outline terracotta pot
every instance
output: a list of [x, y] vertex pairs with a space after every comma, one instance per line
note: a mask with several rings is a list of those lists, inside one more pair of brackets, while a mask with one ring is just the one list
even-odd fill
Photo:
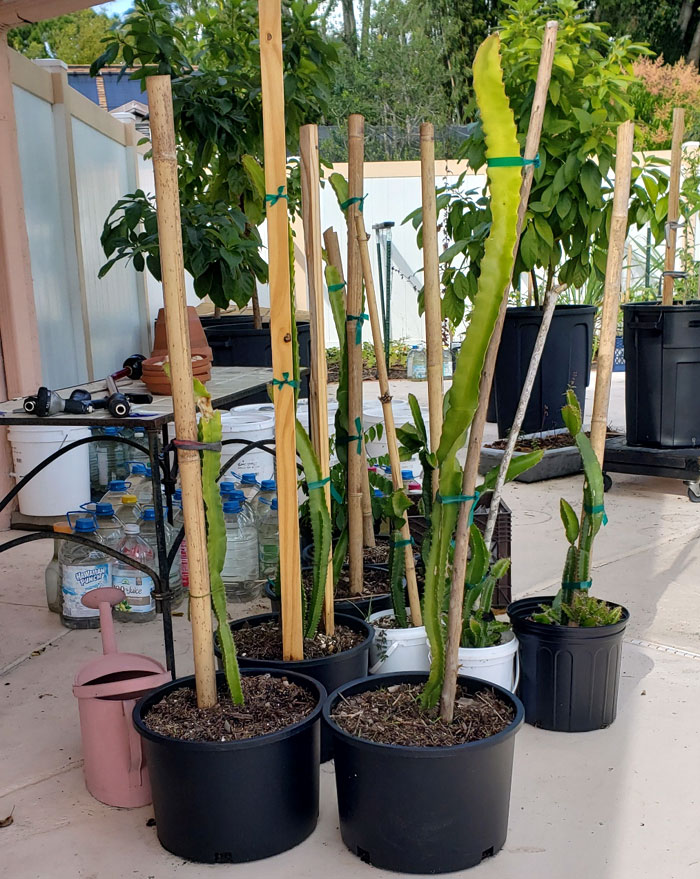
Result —
[[[193, 306], [188, 306], [187, 309], [190, 343], [193, 352], [197, 349], [208, 349], [211, 358], [211, 351], [208, 347], [208, 343], [198, 314]], [[162, 352], [167, 352], [167, 337], [164, 310], [160, 309], [158, 313], [155, 325], [154, 348], [153, 346], [152, 356]]]

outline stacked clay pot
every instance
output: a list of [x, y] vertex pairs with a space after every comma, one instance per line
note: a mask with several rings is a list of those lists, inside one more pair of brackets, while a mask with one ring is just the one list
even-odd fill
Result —
[[[142, 380], [153, 394], [166, 395], [171, 395], [172, 391], [170, 380], [163, 369], [168, 357], [167, 337], [164, 310], [160, 309], [156, 321], [154, 347], [150, 357], [142, 363]], [[200, 319], [194, 307], [188, 305], [187, 309], [192, 360], [192, 366], [193, 376], [204, 384], [211, 378], [212, 350], [208, 345]]]

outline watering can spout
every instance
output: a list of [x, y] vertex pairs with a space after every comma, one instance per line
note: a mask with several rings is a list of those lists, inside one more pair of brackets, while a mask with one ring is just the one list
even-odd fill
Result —
[[82, 603], [87, 607], [93, 609], [99, 609], [101, 635], [104, 655], [117, 653], [116, 640], [112, 616], [112, 607], [127, 599], [122, 589], [111, 587], [103, 587], [91, 590], [82, 597]]

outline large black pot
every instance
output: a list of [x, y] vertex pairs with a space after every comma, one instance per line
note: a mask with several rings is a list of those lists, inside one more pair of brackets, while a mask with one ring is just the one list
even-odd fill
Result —
[[[366, 620], [372, 612], [392, 608], [391, 593], [387, 592], [367, 598], [352, 601], [348, 599], [336, 599], [334, 605], [335, 613]], [[279, 613], [281, 607], [279, 597], [269, 579], [265, 586], [264, 594], [271, 601], [271, 608], [274, 613]], [[384, 571], [388, 575], [387, 567], [380, 565], [366, 565], [365, 567]]]
[[[238, 661], [241, 668], [258, 667], [256, 668], [293, 670], [311, 677], [320, 682], [327, 692], [331, 692], [345, 683], [367, 676], [368, 672], [370, 646], [375, 634], [374, 627], [358, 617], [335, 613], [335, 624], [341, 624], [365, 636], [365, 640], [349, 650], [327, 657], [297, 661], [271, 660], [264, 660], [238, 655]], [[279, 613], [262, 614], [231, 621], [230, 626], [233, 635], [246, 624], [252, 625], [279, 619]], [[322, 728], [321, 751], [321, 763], [332, 758], [332, 739], [324, 724]]]
[[[561, 412], [567, 389], [573, 387], [583, 414], [585, 407], [585, 389], [589, 382], [594, 323], [596, 310], [595, 306], [563, 305], [555, 309], [522, 428], [523, 434], [564, 427]], [[507, 309], [501, 342], [499, 347], [494, 378], [494, 393], [499, 436], [506, 436], [512, 425], [542, 318], [542, 309], [535, 307], [513, 307]]]
[[543, 605], [552, 604], [553, 596], [522, 599], [512, 603], [507, 610], [514, 632], [519, 640], [520, 670], [519, 695], [524, 705], [526, 722], [544, 729], [567, 732], [582, 732], [604, 728], [610, 725], [616, 718], [623, 636], [630, 614], [624, 607], [621, 620], [614, 625], [588, 628], [551, 625], [534, 622], [528, 618]]
[[[149, 730], [143, 720], [150, 708], [171, 691], [184, 687], [194, 688], [194, 676], [176, 680], [153, 691], [134, 707], [133, 720], [142, 742], [150, 777], [158, 838], [165, 849], [182, 858], [205, 863], [239, 863], [269, 857], [294, 847], [310, 835], [317, 824], [319, 799], [320, 718], [326, 690], [316, 680], [289, 670], [250, 668], [243, 671], [245, 675], [266, 673], [287, 678], [311, 691], [318, 700], [318, 706], [302, 721], [278, 732], [246, 740], [225, 743], [211, 742], [198, 743], [169, 738]], [[223, 685], [223, 673], [218, 673], [218, 683]]]
[[353, 736], [342, 730], [331, 718], [331, 711], [339, 699], [370, 690], [404, 682], [423, 683], [427, 677], [423, 672], [404, 672], [371, 677], [345, 685], [329, 696], [323, 710], [325, 721], [332, 729], [335, 757], [335, 770], [341, 834], [345, 845], [363, 861], [378, 868], [407, 873], [439, 873], [460, 870], [473, 866], [500, 850], [506, 841], [515, 733], [523, 723], [523, 708], [518, 699], [506, 690], [472, 678], [460, 677], [458, 681], [471, 692], [488, 686], [515, 708], [515, 720], [498, 735], [479, 741], [451, 747], [408, 747], [373, 743]]
[[[253, 325], [253, 317], [245, 315], [225, 315], [220, 317], [205, 317], [201, 319], [209, 345], [212, 349], [214, 366], [272, 366], [272, 355], [269, 325], [265, 325], [262, 329], [255, 329]], [[304, 367], [310, 367], [310, 326], [308, 322], [297, 322], [297, 333], [299, 345], [300, 364]], [[239, 402], [249, 404], [270, 402], [266, 391], [262, 391], [242, 398]], [[303, 375], [301, 379], [300, 394], [302, 398], [308, 397], [308, 375]]]

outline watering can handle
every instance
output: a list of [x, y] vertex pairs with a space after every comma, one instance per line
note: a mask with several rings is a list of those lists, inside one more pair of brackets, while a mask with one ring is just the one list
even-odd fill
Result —
[[399, 645], [399, 641], [394, 641], [388, 649], [385, 655], [376, 662], [369, 670], [369, 674], [376, 674], [384, 663], [393, 653], [397, 649]]
[[122, 703], [127, 732], [129, 748], [129, 768], [128, 775], [130, 788], [141, 788], [143, 781], [142, 777], [143, 761], [143, 754], [140, 737], [135, 728], [132, 719], [132, 712], [137, 700], [125, 700]]

